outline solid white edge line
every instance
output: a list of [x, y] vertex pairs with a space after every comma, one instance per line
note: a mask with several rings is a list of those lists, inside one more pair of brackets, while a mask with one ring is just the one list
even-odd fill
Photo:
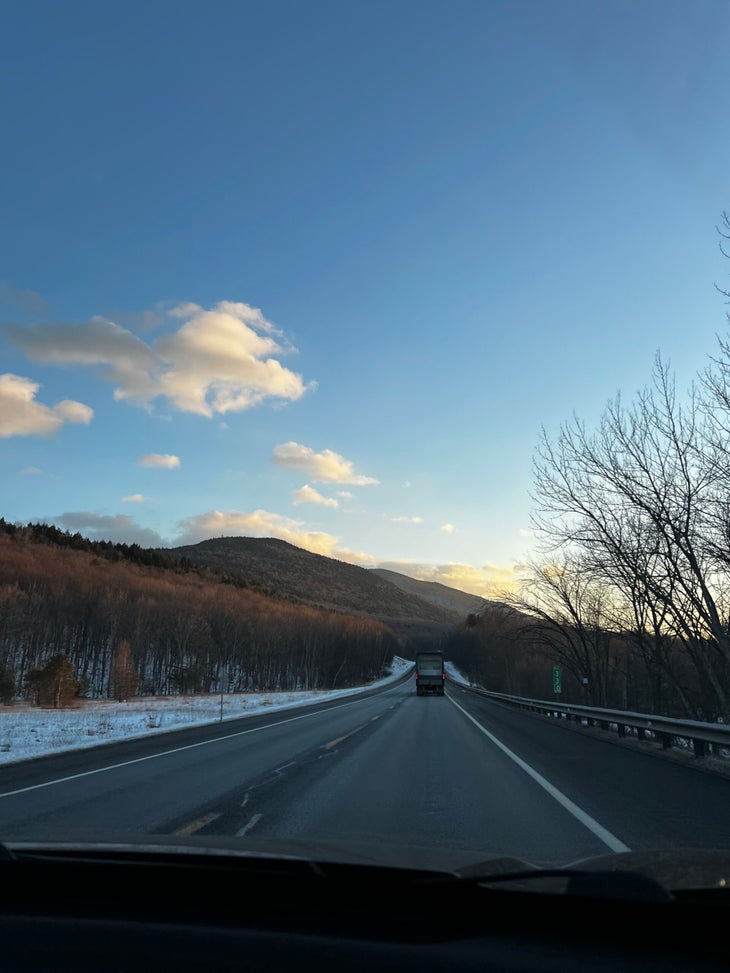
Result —
[[[0, 793], [0, 799], [26, 793], [31, 791], [64, 783], [162, 757], [235, 738], [237, 737], [308, 718], [361, 702], [370, 701], [373, 697], [369, 696], [357, 699], [351, 699], [344, 703], [311, 713], [276, 721], [265, 725], [244, 730], [209, 740], [164, 751], [139, 758], [52, 780], [7, 792]], [[382, 695], [386, 695], [390, 690], [385, 690]], [[211, 724], [201, 724], [202, 727]]]
[[584, 811], [516, 754], [512, 751], [472, 716], [449, 695], [450, 700], [487, 738], [515, 763], [564, 808], [614, 852], [627, 852], [631, 849]]

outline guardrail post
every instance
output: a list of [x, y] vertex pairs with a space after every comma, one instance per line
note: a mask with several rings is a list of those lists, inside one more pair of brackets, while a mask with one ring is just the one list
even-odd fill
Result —
[[626, 726], [620, 723], [618, 725], [618, 736], [622, 738], [626, 736]]
[[671, 748], [673, 741], [673, 736], [670, 734], [662, 732], [658, 732], [658, 736], [661, 743], [662, 749], [667, 749]]
[[704, 740], [694, 739], [692, 741], [694, 753], [695, 757], [699, 759], [704, 757], [706, 753], [706, 746]]

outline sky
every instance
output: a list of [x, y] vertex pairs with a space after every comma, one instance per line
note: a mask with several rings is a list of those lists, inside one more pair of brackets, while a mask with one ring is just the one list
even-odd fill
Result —
[[654, 355], [661, 350], [684, 387], [707, 363], [727, 325], [725, 300], [716, 287], [730, 284], [730, 264], [719, 251], [717, 227], [730, 204], [730, 130], [727, 123], [726, 47], [730, 24], [728, 0], [448, 0], [267, 0], [174, 0], [4, 0], [0, 18], [0, 514], [10, 522], [46, 521], [89, 537], [168, 547], [218, 536], [271, 536], [366, 567], [381, 566], [488, 596], [513, 581], [536, 547], [531, 530], [532, 459], [543, 426], [550, 435], [575, 413], [591, 424], [618, 390], [629, 396], [649, 381]]
[[[72, 750], [84, 749], [106, 743], [162, 733], [196, 724], [211, 723], [299, 707], [317, 701], [355, 695], [361, 688], [337, 690], [266, 693], [214, 694], [167, 697], [147, 697], [120, 702], [100, 699], [78, 700], [76, 707], [64, 709], [41, 709], [28, 703], [14, 702], [12, 706], [0, 708], [0, 766], [19, 761]], [[397, 681], [415, 664], [396, 655], [392, 661], [390, 675], [369, 684], [369, 688]], [[468, 685], [468, 680], [450, 663], [445, 663], [450, 679]]]

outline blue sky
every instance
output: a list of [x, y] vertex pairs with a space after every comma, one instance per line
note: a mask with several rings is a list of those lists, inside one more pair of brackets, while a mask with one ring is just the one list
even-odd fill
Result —
[[730, 204], [730, 130], [727, 123], [726, 45], [730, 30], [730, 4], [716, 0], [480, 2], [272, 0], [268, 2], [47, 2], [6, 0], [0, 14], [0, 515], [11, 521], [46, 520], [90, 536], [167, 546], [222, 534], [273, 535], [322, 553], [487, 593], [530, 555], [531, 461], [543, 425], [552, 432], [575, 411], [591, 422], [618, 389], [629, 395], [648, 380], [654, 354], [660, 348], [684, 384], [703, 366], [728, 322], [715, 283], [726, 285], [730, 268], [719, 252], [716, 225]]

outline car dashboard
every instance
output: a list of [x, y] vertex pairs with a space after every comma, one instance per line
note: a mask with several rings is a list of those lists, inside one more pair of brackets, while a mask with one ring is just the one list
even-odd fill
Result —
[[727, 969], [730, 949], [723, 939], [730, 893], [716, 890], [670, 895], [638, 882], [633, 895], [631, 885], [589, 881], [578, 894], [535, 891], [529, 878], [503, 883], [449, 873], [216, 852], [108, 846], [24, 845], [5, 847], [0, 862], [0, 966], [5, 973], [16, 971], [181, 971], [349, 971], [490, 971], [714, 970]]

